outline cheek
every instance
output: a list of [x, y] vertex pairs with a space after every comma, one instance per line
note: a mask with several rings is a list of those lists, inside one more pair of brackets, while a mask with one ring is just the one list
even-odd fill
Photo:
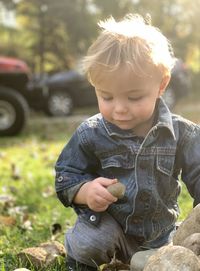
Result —
[[107, 117], [105, 116], [110, 116], [112, 111], [111, 109], [111, 105], [110, 107], [107, 103], [100, 101], [98, 103], [100, 113], [104, 116]]
[[137, 114], [141, 119], [145, 119], [151, 117], [152, 113], [153, 114], [155, 106], [150, 103], [144, 103], [146, 104], [142, 104], [136, 108], [135, 109], [135, 114]]

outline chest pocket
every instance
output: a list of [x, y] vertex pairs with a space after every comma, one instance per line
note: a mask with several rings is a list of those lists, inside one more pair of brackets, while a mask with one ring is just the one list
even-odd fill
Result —
[[116, 150], [111, 153], [107, 153], [103, 152], [98, 154], [101, 164], [102, 168], [104, 169], [112, 167], [117, 168], [131, 169], [134, 168], [135, 160], [135, 154], [129, 150], [123, 151]]
[[175, 158], [176, 148], [165, 149], [163, 148], [159, 148], [157, 152], [156, 163], [157, 170], [163, 173], [168, 176], [171, 176], [173, 173]]

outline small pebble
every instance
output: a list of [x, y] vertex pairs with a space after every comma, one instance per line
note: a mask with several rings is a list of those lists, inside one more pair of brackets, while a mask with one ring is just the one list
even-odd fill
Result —
[[107, 189], [113, 196], [118, 198], [119, 199], [123, 198], [123, 197], [125, 193], [126, 188], [125, 185], [119, 182], [116, 183], [111, 185], [107, 187]]

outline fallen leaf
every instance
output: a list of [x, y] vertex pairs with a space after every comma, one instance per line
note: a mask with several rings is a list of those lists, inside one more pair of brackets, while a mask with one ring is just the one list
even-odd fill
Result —
[[49, 186], [46, 188], [45, 189], [42, 193], [43, 197], [46, 198], [54, 195], [55, 193], [55, 191], [53, 187], [51, 186]]
[[11, 176], [14, 180], [18, 180], [21, 179], [20, 169], [17, 167], [15, 163], [11, 163]]
[[32, 226], [32, 222], [30, 220], [26, 220], [21, 226], [22, 229], [31, 231], [32, 230], [33, 230]]
[[9, 208], [13, 206], [15, 201], [15, 198], [10, 195], [2, 194], [4, 195], [0, 195], [0, 209], [4, 209], [4, 210]]
[[12, 226], [16, 224], [16, 219], [10, 216], [0, 216], [0, 224], [3, 224], [5, 226]]

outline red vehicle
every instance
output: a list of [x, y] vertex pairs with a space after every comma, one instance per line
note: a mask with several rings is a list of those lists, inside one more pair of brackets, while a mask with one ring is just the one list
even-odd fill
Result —
[[24, 92], [27, 84], [29, 80], [29, 69], [26, 63], [22, 61], [17, 59], [4, 57], [0, 57], [0, 136], [14, 135], [20, 132], [25, 125], [29, 109], [28, 104], [24, 96]]

